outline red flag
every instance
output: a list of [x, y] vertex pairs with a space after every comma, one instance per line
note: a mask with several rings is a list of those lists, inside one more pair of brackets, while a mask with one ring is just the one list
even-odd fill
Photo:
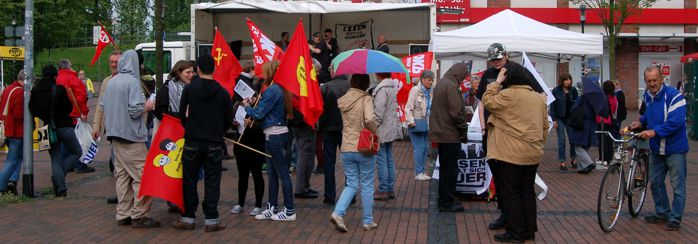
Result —
[[[420, 77], [424, 70], [431, 70], [432, 66], [433, 56], [433, 52], [426, 52], [422, 53], [416, 54], [402, 58], [403, 63], [409, 71], [409, 76], [412, 78], [416, 78]], [[406, 78], [405, 80], [406, 75], [401, 73], [397, 73], [392, 76], [401, 81], [401, 85], [397, 95], [398, 104], [404, 107], [406, 103], [408, 98], [409, 92], [413, 85], [407, 83]]]
[[323, 102], [317, 77], [317, 73], [313, 66], [308, 44], [304, 38], [306, 37], [301, 18], [297, 25], [296, 30], [273, 80], [297, 97], [298, 102], [293, 105], [304, 117], [305, 122], [309, 125], [314, 128], [316, 123], [323, 111]]
[[211, 51], [211, 55], [215, 61], [215, 69], [212, 77], [225, 89], [231, 97], [234, 95], [235, 80], [243, 70], [238, 60], [235, 56], [224, 38], [217, 29], [216, 29], [213, 45]]
[[184, 129], [179, 120], [169, 115], [164, 114], [163, 119], [157, 132], [153, 139], [152, 145], [147, 155], [143, 172], [138, 197], [149, 196], [158, 197], [171, 202], [184, 209], [183, 201], [182, 182], [183, 171], [182, 170], [181, 157], [184, 144]]
[[272, 41], [249, 19], [247, 19], [247, 23], [250, 33], [252, 40], [253, 53], [253, 57], [255, 68], [255, 75], [264, 78], [261, 66], [265, 63], [275, 59], [282, 60], [284, 54], [283, 50], [279, 47]]
[[100, 24], [101, 28], [100, 31], [100, 35], [98, 40], [98, 44], [94, 55], [90, 64], [91, 65], [92, 65], [97, 61], [103, 50], [107, 45], [112, 44], [114, 43], [112, 38], [106, 30], [104, 26]]

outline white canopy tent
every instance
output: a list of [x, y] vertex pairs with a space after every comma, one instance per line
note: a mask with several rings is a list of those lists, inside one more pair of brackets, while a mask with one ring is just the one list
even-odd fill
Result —
[[259, 0], [234, 0], [217, 4], [209, 3], [199, 4], [199, 9], [207, 9], [216, 12], [216, 11], [225, 12], [237, 9], [255, 9], [264, 10], [272, 12], [287, 13], [320, 14], [357, 12], [376, 11], [421, 8], [429, 8], [434, 5], [430, 3], [410, 3], [406, 4], [400, 3], [363, 3], [341, 2], [317, 1], [281, 1]]
[[528, 53], [564, 54], [583, 55], [603, 55], [603, 36], [596, 34], [582, 34], [561, 29], [532, 19], [507, 9], [473, 25], [452, 31], [434, 33], [431, 42], [431, 49], [436, 55], [437, 59], [447, 59], [474, 53], [484, 53], [492, 42], [498, 42], [504, 44], [508, 52], [519, 52], [524, 51]]

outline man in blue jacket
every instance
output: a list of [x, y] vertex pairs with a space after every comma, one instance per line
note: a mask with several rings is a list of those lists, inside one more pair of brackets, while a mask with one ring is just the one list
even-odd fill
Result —
[[[646, 130], [639, 135], [642, 138], [649, 139], [651, 151], [649, 173], [656, 214], [645, 218], [648, 223], [666, 223], [665, 229], [675, 231], [679, 229], [686, 201], [686, 178], [687, 174], [686, 163], [686, 155], [688, 151], [688, 141], [686, 127], [686, 101], [683, 95], [676, 89], [664, 84], [660, 69], [654, 66], [650, 66], [644, 70], [644, 77], [646, 84], [646, 91], [642, 97], [646, 106], [646, 112], [641, 116], [640, 121], [634, 121], [630, 127], [634, 129], [646, 126]], [[668, 172], [673, 191], [673, 202], [670, 207], [665, 184], [665, 178]]]

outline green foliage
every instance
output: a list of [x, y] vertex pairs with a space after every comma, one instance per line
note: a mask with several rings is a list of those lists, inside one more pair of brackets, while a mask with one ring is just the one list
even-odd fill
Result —
[[[73, 66], [76, 71], [81, 69], [85, 70], [88, 78], [95, 82], [101, 81], [106, 76], [110, 75], [110, 70], [108, 62], [109, 57], [113, 49], [111, 45], [104, 49], [98, 61], [92, 66], [89, 65], [95, 52], [95, 47], [67, 48], [50, 49], [50, 56], [48, 49], [37, 53], [35, 60], [34, 75], [39, 76], [42, 67], [48, 64], [56, 65], [59, 59], [66, 58], [70, 60]], [[118, 46], [122, 51], [135, 48], [135, 44], [123, 44]]]
[[23, 195], [1, 194], [0, 197], [0, 206], [4, 206], [9, 204], [25, 202], [31, 200], [30, 198], [26, 197]]
[[112, 2], [115, 15], [114, 20], [115, 24], [114, 29], [114, 35], [123, 42], [128, 42], [128, 43], [149, 41], [152, 40], [152, 15], [148, 12], [153, 8], [151, 1], [137, 0], [113, 0]]
[[[92, 26], [97, 25], [98, 20], [111, 20], [111, 2], [107, 0], [34, 0], [34, 50], [38, 51], [53, 47], [64, 46], [79, 46], [90, 45], [92, 41]], [[25, 0], [0, 0], [0, 21], [0, 26], [10, 25], [12, 19], [16, 19], [17, 25], [24, 25]], [[110, 26], [110, 21], [104, 21], [106, 26]]]
[[165, 7], [165, 12], [164, 25], [166, 32], [186, 32], [190, 31], [190, 6], [192, 3], [201, 2], [196, 0], [163, 0]]

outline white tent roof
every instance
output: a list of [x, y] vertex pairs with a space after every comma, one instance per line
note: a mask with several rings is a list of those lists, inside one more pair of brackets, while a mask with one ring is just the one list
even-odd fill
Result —
[[508, 52], [548, 53], [585, 55], [586, 54], [603, 54], [603, 37], [598, 34], [583, 34], [565, 30], [542, 23], [508, 9], [500, 12], [482, 21], [470, 26], [456, 30], [444, 32], [435, 32], [431, 40], [432, 50], [439, 57], [455, 56], [466, 53], [484, 53], [491, 43], [498, 42], [504, 44]]
[[319, 14], [336, 13], [374, 11], [395, 10], [399, 9], [422, 8], [428, 8], [435, 4], [429, 3], [420, 3], [416, 4], [408, 3], [363, 3], [341, 2], [317, 1], [281, 1], [259, 0], [233, 0], [217, 4], [205, 3], [197, 4], [197, 9], [206, 9], [215, 12], [223, 12], [236, 9], [261, 10], [274, 12], [289, 13]]

